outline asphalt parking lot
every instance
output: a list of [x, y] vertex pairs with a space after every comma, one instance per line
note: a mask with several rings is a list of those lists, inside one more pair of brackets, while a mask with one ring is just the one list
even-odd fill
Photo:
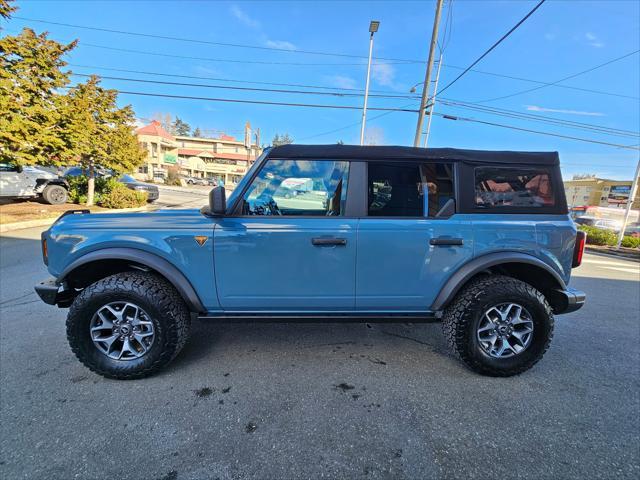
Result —
[[446, 351], [439, 324], [217, 324], [211, 321], [194, 323], [191, 342], [169, 368], [152, 378], [127, 382], [107, 380], [88, 371], [75, 358], [66, 343], [64, 321], [66, 312], [38, 301], [32, 285], [48, 275], [40, 260], [39, 229], [15, 231], [0, 238], [0, 479], [152, 479], [417, 478], [638, 478], [640, 474], [640, 361], [640, 263], [587, 254], [583, 266], [576, 270], [572, 285], [588, 292], [588, 303], [581, 311], [557, 318], [555, 335], [548, 354], [534, 369], [518, 377], [503, 379], [482, 377], [468, 371]]

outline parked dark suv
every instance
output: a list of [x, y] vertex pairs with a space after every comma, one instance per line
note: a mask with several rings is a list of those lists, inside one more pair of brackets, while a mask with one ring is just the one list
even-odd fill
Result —
[[[586, 295], [568, 286], [572, 268], [580, 265], [585, 239], [568, 215], [557, 153], [513, 152], [377, 147], [284, 145], [265, 151], [227, 199], [223, 186], [212, 189], [209, 205], [200, 210], [163, 210], [149, 213], [65, 214], [42, 236], [44, 260], [54, 278], [35, 287], [44, 302], [70, 308], [66, 331], [73, 351], [86, 366], [104, 376], [123, 379], [145, 377], [166, 365], [177, 355], [189, 337], [191, 313], [213, 322], [231, 318], [278, 319], [322, 318], [330, 322], [348, 319], [417, 321], [423, 319], [442, 319], [445, 337], [455, 354], [472, 369], [486, 375], [507, 376], [524, 372], [540, 360], [551, 342], [555, 315], [576, 311], [583, 305]], [[281, 185], [294, 185], [304, 193], [291, 195]]]

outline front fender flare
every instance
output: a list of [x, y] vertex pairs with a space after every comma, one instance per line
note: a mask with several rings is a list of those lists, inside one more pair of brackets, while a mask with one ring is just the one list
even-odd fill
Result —
[[433, 303], [431, 311], [439, 311], [445, 308], [463, 286], [475, 275], [487, 269], [501, 264], [512, 263], [520, 263], [529, 264], [543, 269], [552, 276], [558, 283], [557, 287], [565, 291], [566, 285], [564, 281], [557, 271], [541, 260], [531, 255], [520, 252], [501, 252], [484, 255], [476, 258], [468, 262], [458, 269], [447, 281], [440, 291]]
[[102, 260], [124, 260], [131, 261], [149, 268], [157, 272], [166, 278], [176, 289], [192, 312], [202, 313], [206, 311], [194, 288], [184, 274], [172, 264], [158, 255], [134, 248], [108, 248], [90, 252], [78, 258], [68, 265], [56, 280], [60, 285], [68, 275], [77, 268], [90, 262]]

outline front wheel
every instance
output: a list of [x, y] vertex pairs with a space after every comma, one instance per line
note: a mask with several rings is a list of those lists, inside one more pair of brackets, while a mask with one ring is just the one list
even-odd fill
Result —
[[103, 279], [85, 288], [76, 298], [70, 308], [67, 320], [67, 337], [73, 351], [80, 361], [92, 371], [108, 378], [121, 379], [134, 379], [148, 376], [163, 368], [179, 353], [188, 339], [190, 328], [190, 314], [183, 300], [174, 288], [165, 280], [149, 272], [123, 272]]
[[53, 184], [54, 185], [47, 185], [44, 189], [42, 193], [42, 197], [46, 203], [54, 205], [58, 205], [66, 203], [68, 198], [68, 193], [66, 189], [62, 186]]
[[484, 375], [505, 377], [519, 374], [529, 369], [540, 360], [548, 348], [553, 335], [554, 321], [551, 308], [543, 295], [531, 285], [514, 278], [498, 275], [488, 275], [474, 280], [462, 290], [445, 310], [443, 318], [443, 331], [450, 346], [455, 353], [469, 368]]

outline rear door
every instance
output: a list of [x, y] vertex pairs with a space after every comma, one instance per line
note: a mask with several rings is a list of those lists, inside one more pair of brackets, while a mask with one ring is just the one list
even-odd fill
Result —
[[429, 309], [445, 280], [461, 265], [470, 259], [473, 251], [471, 223], [467, 217], [455, 214], [455, 209], [450, 209], [448, 214], [447, 202], [454, 199], [454, 164], [432, 163], [369, 162], [367, 176], [367, 215], [360, 219], [358, 230], [358, 254], [356, 268], [356, 310], [361, 311], [414, 311], [423, 312]]
[[346, 218], [346, 203], [350, 164], [346, 161], [322, 160], [279, 160], [269, 159], [249, 184], [239, 200], [241, 204], [235, 215], [224, 217], [215, 229], [214, 258], [216, 279], [220, 304], [226, 311], [321, 312], [353, 311], [355, 301], [355, 270], [357, 219]]
[[6, 163], [0, 163], [0, 196], [18, 196], [22, 194], [21, 183], [21, 173], [18, 172], [18, 168], [14, 165]]

